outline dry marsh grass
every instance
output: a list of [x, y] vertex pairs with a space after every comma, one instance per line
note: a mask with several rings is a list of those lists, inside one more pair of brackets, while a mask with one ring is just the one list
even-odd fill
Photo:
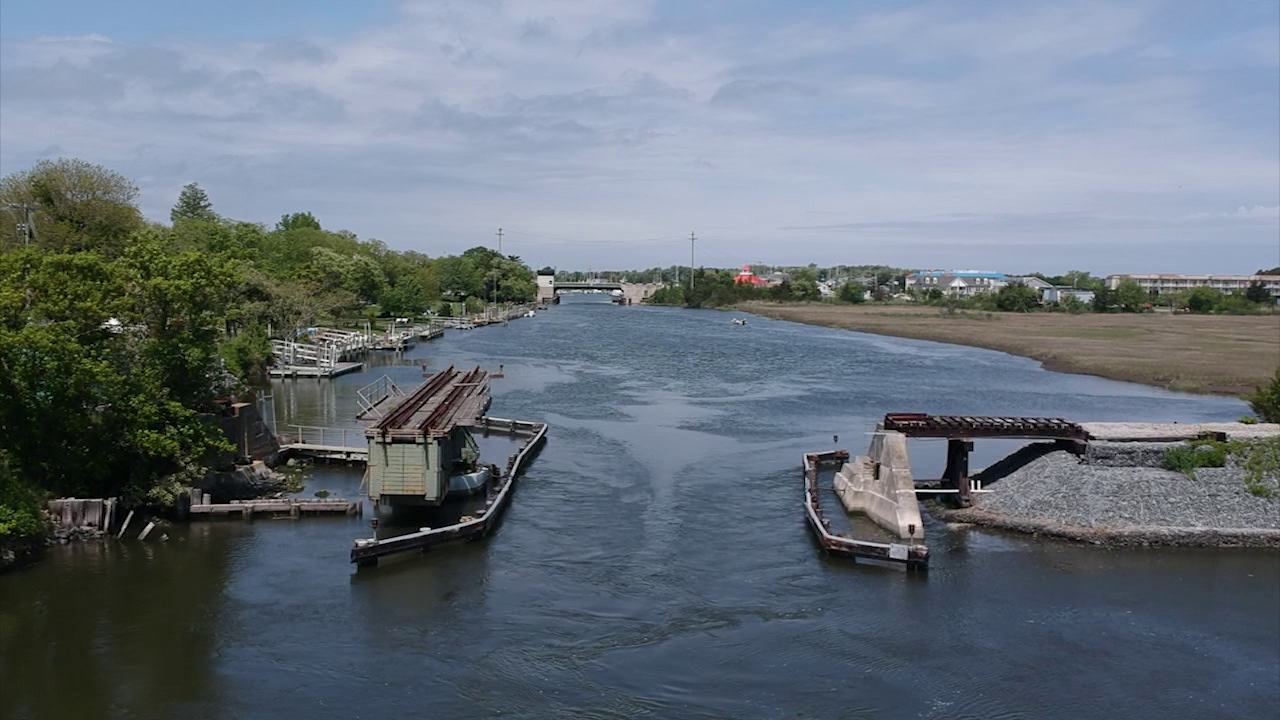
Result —
[[1155, 313], [1137, 314], [990, 313], [969, 311], [949, 314], [936, 307], [804, 304], [776, 304], [756, 302], [741, 305], [739, 309], [772, 318], [865, 332], [987, 348], [1039, 360], [1050, 370], [1086, 374], [1192, 392], [1232, 394], [1247, 393], [1270, 379], [1280, 362], [1280, 315], [1238, 316]]

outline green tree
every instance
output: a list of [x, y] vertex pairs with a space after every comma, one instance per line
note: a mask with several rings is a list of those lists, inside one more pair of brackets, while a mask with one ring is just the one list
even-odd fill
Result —
[[1186, 298], [1186, 307], [1196, 313], [1211, 313], [1225, 300], [1223, 294], [1216, 289], [1205, 287], [1198, 287], [1190, 291]]
[[1134, 279], [1124, 278], [1118, 285], [1112, 294], [1113, 303], [1120, 306], [1126, 312], [1139, 312], [1149, 301], [1148, 296]]
[[844, 302], [856, 304], [865, 302], [866, 288], [861, 282], [853, 281], [849, 281], [841, 285], [838, 294], [839, 299]]
[[1256, 392], [1248, 396], [1246, 400], [1258, 418], [1265, 422], [1280, 423], [1280, 367], [1277, 367], [1273, 377], [1268, 385], [1257, 388]]
[[176, 224], [181, 220], [198, 220], [208, 222], [216, 222], [219, 218], [212, 208], [212, 204], [207, 194], [198, 184], [193, 182], [186, 185], [182, 188], [176, 203], [171, 210], [170, 216], [171, 222]]
[[1039, 307], [1039, 296], [1036, 291], [1024, 283], [1020, 282], [1012, 282], [1002, 287], [997, 291], [995, 301], [997, 309], [1007, 312], [1029, 312]]
[[309, 212], [294, 212], [296, 213], [282, 215], [276, 226], [277, 231], [285, 231], [305, 229], [317, 230], [321, 230], [322, 228], [318, 220]]
[[[10, 210], [20, 222], [28, 224], [38, 246], [59, 250], [80, 250], [92, 248], [113, 256], [121, 251], [129, 235], [143, 227], [144, 221], [135, 204], [138, 188], [125, 177], [104, 167], [75, 159], [41, 160], [33, 168], [0, 178], [0, 205]], [[19, 247], [25, 242], [15, 223], [0, 223], [0, 247]]]
[[1274, 302], [1270, 292], [1262, 282], [1256, 281], [1250, 283], [1245, 292], [1245, 298], [1251, 302], [1261, 304], [1269, 304]]

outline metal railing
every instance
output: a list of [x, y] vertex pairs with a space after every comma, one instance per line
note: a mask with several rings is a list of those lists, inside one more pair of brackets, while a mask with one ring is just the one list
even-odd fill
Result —
[[288, 426], [292, 432], [288, 439], [288, 445], [313, 447], [337, 448], [366, 451], [368, 446], [364, 428], [340, 428], [292, 424]]
[[404, 396], [403, 392], [387, 375], [383, 375], [377, 380], [363, 387], [357, 391], [357, 401], [362, 412], [356, 417], [367, 417], [381, 418], [383, 414], [379, 406], [393, 396]]

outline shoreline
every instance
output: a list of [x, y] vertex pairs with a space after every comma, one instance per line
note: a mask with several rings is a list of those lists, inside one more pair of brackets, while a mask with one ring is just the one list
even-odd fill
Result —
[[1026, 537], [1046, 537], [1112, 548], [1135, 547], [1205, 547], [1228, 548], [1265, 548], [1280, 549], [1280, 530], [1263, 528], [1222, 528], [1157, 526], [1092, 528], [1018, 517], [984, 510], [978, 507], [957, 509], [943, 507], [936, 503], [928, 503], [927, 512], [938, 520], [1016, 533]]
[[772, 319], [872, 334], [986, 349], [1034, 360], [1046, 371], [1099, 377], [1180, 392], [1239, 397], [1266, 383], [1280, 362], [1280, 334], [1275, 331], [1277, 316], [1175, 316], [1152, 314], [981, 313], [965, 312], [950, 316], [931, 306], [836, 305], [824, 303], [772, 303], [754, 301], [736, 304], [731, 309]]

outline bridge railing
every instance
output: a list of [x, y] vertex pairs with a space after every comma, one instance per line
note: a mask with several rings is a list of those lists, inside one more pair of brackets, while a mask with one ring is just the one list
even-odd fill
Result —
[[288, 426], [290, 433], [282, 444], [295, 445], [303, 445], [311, 447], [331, 447], [355, 450], [366, 450], [368, 446], [363, 428], [340, 428], [292, 424]]

